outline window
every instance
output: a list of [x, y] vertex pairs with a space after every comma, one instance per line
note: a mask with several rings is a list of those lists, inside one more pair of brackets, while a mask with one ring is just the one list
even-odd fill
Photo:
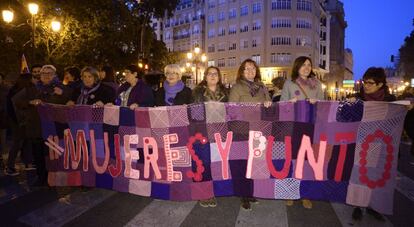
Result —
[[249, 31], [248, 30], [248, 24], [247, 23], [243, 23], [240, 28], [240, 31], [241, 33]]
[[297, 0], [297, 10], [303, 11], [312, 12], [312, 1], [308, 0]]
[[229, 28], [228, 34], [231, 35], [232, 34], [236, 34], [237, 30], [236, 25], [230, 25]]
[[253, 39], [252, 42], [252, 47], [257, 47], [257, 39]]
[[255, 61], [259, 66], [261, 63], [261, 58], [260, 54], [255, 54], [257, 55], [252, 55], [252, 60]]
[[226, 50], [225, 47], [225, 43], [220, 43], [218, 46], [218, 52], [221, 52]]
[[234, 57], [229, 57], [227, 62], [227, 66], [232, 67], [236, 66], [236, 58]]
[[210, 9], [215, 7], [216, 5], [215, 1], [217, 0], [209, 0], [208, 3], [208, 8]]
[[211, 38], [215, 36], [215, 29], [210, 29], [208, 32], [208, 38]]
[[291, 26], [291, 19], [289, 18], [285, 18], [281, 17], [279, 18], [272, 18], [271, 27], [274, 28], [290, 28]]
[[259, 2], [255, 3], [253, 3], [252, 8], [252, 12], [253, 14], [260, 13], [261, 11], [261, 3]]
[[214, 16], [215, 15], [211, 14], [209, 15], [208, 16], [208, 23], [210, 24], [214, 23]]
[[291, 0], [272, 0], [271, 6], [272, 10], [290, 10], [291, 8]]
[[286, 36], [287, 37], [272, 37], [271, 40], [271, 44], [272, 46], [277, 45], [291, 45], [291, 38]]
[[257, 20], [253, 22], [252, 30], [255, 31], [256, 30], [260, 30], [261, 28], [261, 21], [259, 20]]
[[312, 22], [306, 19], [301, 19], [299, 18], [297, 19], [296, 28], [298, 28], [311, 29], [312, 27]]
[[209, 60], [208, 62], [208, 66], [215, 66], [215, 61], [213, 60]]
[[226, 0], [218, 0], [218, 5], [222, 5], [226, 3]]
[[309, 37], [305, 36], [300, 36], [296, 38], [296, 45], [299, 46], [312, 46], [311, 39]]
[[221, 21], [225, 20], [225, 15], [224, 11], [222, 11], [218, 13], [218, 21]]
[[245, 5], [241, 7], [240, 10], [240, 16], [244, 16], [248, 15], [248, 8], [250, 8], [246, 5]]
[[208, 47], [208, 53], [216, 52], [215, 51], [215, 45], [214, 44], [210, 44]]
[[194, 25], [193, 30], [193, 34], [199, 34], [200, 33], [200, 29], [198, 25]]
[[218, 67], [225, 67], [225, 60], [223, 57], [222, 59], [218, 59]]
[[284, 65], [291, 64], [292, 58], [291, 53], [272, 53], [271, 56], [271, 63], [286, 64]]
[[236, 43], [232, 43], [231, 46], [230, 44], [228, 49], [231, 50], [236, 50]]
[[245, 49], [248, 48], [248, 40], [240, 40], [240, 45], [241, 49]]
[[236, 10], [237, 9], [233, 8], [229, 10], [229, 19], [236, 18], [237, 15]]
[[221, 27], [220, 27], [218, 32], [218, 36], [224, 36], [225, 34], [225, 28]]
[[278, 71], [277, 73], [277, 77], [280, 77], [287, 78], [287, 71]]

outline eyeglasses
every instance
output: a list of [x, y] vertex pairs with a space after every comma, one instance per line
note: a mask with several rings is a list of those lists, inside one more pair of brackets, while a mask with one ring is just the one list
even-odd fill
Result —
[[218, 73], [216, 72], [212, 73], [209, 73], [206, 75], [211, 76], [218, 76]]
[[55, 74], [52, 72], [40, 72], [41, 75], [51, 76]]
[[361, 82], [365, 85], [371, 85], [371, 86], [376, 84], [376, 82], [368, 81], [364, 80]]
[[165, 72], [166, 76], [173, 75], [180, 75], [178, 73], [174, 72], [166, 72], [166, 74]]

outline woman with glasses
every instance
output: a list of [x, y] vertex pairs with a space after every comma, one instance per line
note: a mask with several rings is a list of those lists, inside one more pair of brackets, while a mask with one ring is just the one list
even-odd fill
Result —
[[[263, 103], [265, 107], [270, 107], [272, 103], [269, 93], [266, 87], [261, 80], [260, 70], [256, 62], [251, 59], [245, 59], [241, 64], [238, 70], [236, 82], [231, 89], [229, 97], [229, 102], [242, 102], [259, 103]], [[241, 197], [241, 207], [246, 210], [251, 210], [251, 203], [259, 203], [255, 198], [247, 197]]]
[[310, 58], [305, 56], [302, 56], [295, 59], [292, 70], [291, 76], [291, 80], [287, 80], [284, 84], [280, 101], [291, 101], [295, 102], [299, 100], [307, 100], [311, 103], [314, 103], [318, 100], [324, 100], [324, 95], [321, 82], [317, 79], [315, 74], [312, 69], [312, 62]]
[[[360, 92], [356, 94], [356, 96], [349, 99], [352, 103], [358, 99], [365, 101], [384, 101], [389, 102], [396, 101], [396, 97], [389, 93], [389, 89], [386, 83], [386, 75], [384, 69], [380, 67], [369, 67], [363, 76], [363, 85], [360, 90]], [[355, 207], [352, 214], [352, 218], [355, 220], [361, 220], [363, 216], [362, 208], [358, 207]], [[384, 217], [376, 211], [368, 207], [366, 209], [366, 213], [371, 215], [378, 220], [385, 221]]]
[[[210, 101], [221, 102], [228, 102], [228, 91], [225, 87], [222, 82], [222, 78], [221, 73], [218, 67], [213, 66], [209, 66], [205, 71], [203, 80], [195, 87], [193, 91], [194, 103], [201, 103]], [[217, 202], [215, 197], [209, 198], [211, 199], [203, 200], [199, 201], [200, 206], [205, 207], [217, 207]]]
[[190, 88], [186, 87], [182, 80], [181, 81], [182, 74], [180, 66], [177, 64], [170, 64], [165, 67], [164, 71], [166, 78], [164, 82], [162, 87], [155, 93], [155, 106], [167, 106], [188, 104], [192, 103], [192, 92]]

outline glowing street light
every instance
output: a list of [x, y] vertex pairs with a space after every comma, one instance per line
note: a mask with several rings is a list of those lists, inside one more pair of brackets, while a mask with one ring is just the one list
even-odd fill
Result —
[[12, 11], [10, 10], [3, 10], [2, 13], [2, 15], [4, 22], [9, 23], [11, 23], [13, 21], [14, 15]]
[[[201, 54], [200, 56], [201, 51], [200, 47], [197, 45], [196, 45], [193, 51], [187, 53], [187, 59], [192, 62], [195, 66], [195, 83], [198, 84], [199, 72], [199, 63], [203, 63], [207, 61], [207, 57], [205, 54]], [[189, 67], [190, 63], [188, 63], [190, 62], [186, 63], [186, 66]]]
[[39, 8], [38, 4], [34, 3], [29, 3], [28, 5], [29, 11], [31, 15], [36, 15], [38, 12]]
[[61, 23], [58, 21], [52, 21], [51, 23], [51, 27], [54, 32], [56, 32], [60, 31], [61, 27]]

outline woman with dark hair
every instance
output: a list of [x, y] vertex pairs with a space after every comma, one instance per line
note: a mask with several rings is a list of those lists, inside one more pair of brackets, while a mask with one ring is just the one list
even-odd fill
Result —
[[314, 104], [318, 100], [323, 100], [324, 96], [321, 82], [317, 79], [315, 74], [312, 69], [312, 62], [310, 58], [305, 56], [302, 56], [295, 59], [291, 75], [291, 80], [287, 80], [284, 84], [280, 101], [288, 101], [307, 100]]
[[[263, 103], [265, 107], [270, 107], [272, 103], [270, 97], [269, 93], [265, 85], [261, 81], [260, 70], [256, 62], [251, 59], [245, 59], [241, 64], [238, 70], [236, 82], [231, 89], [229, 97], [229, 102], [244, 102], [259, 103]], [[258, 203], [257, 199], [249, 197], [241, 197], [241, 207], [246, 210], [251, 210], [251, 203]]]
[[272, 96], [272, 102], [276, 102], [280, 101], [281, 96], [281, 92], [283, 88], [285, 82], [285, 78], [283, 77], [277, 77], [273, 79], [272, 78], [272, 83], [274, 88]]
[[186, 87], [182, 80], [181, 81], [182, 74], [180, 66], [176, 64], [172, 64], [165, 66], [164, 71], [166, 78], [161, 88], [156, 91], [155, 96], [155, 106], [169, 106], [176, 105], [191, 104], [193, 99], [192, 96], [192, 92], [190, 88]]
[[255, 61], [251, 59], [245, 59], [241, 64], [238, 70], [236, 82], [231, 89], [229, 97], [229, 102], [245, 102], [264, 103], [265, 107], [269, 107], [271, 105], [271, 101], [269, 93], [266, 87], [261, 80], [260, 70]]
[[102, 84], [99, 78], [98, 72], [95, 68], [87, 66], [83, 68], [81, 72], [82, 86], [74, 91], [71, 100], [67, 102], [67, 105], [81, 104], [82, 105], [93, 105], [102, 106], [105, 104], [114, 102], [115, 97], [115, 93], [112, 88], [106, 85]]
[[72, 66], [64, 69], [64, 75], [63, 84], [67, 86], [72, 89], [75, 89], [80, 87], [82, 83], [80, 75], [80, 69], [74, 66]]
[[[360, 90], [360, 92], [356, 94], [356, 96], [349, 99], [352, 103], [358, 99], [365, 101], [382, 101], [389, 102], [396, 101], [396, 97], [389, 93], [389, 89], [386, 83], [386, 75], [384, 69], [380, 67], [371, 67], [366, 70], [363, 76], [363, 85]], [[371, 215], [378, 220], [385, 221], [384, 217], [379, 213], [369, 207], [367, 207], [365, 212]], [[361, 220], [363, 215], [361, 207], [355, 207], [352, 214], [352, 218], [355, 220]]]
[[209, 66], [205, 71], [203, 80], [194, 88], [193, 92], [194, 102], [196, 103], [200, 103], [209, 101], [226, 102], [228, 101], [228, 91], [225, 87], [222, 82], [222, 76], [220, 71], [218, 67], [213, 66]]
[[122, 84], [119, 88], [117, 92], [117, 98], [115, 102], [117, 106], [118, 105], [124, 107], [129, 107], [132, 109], [139, 107], [150, 107], [154, 106], [154, 96], [151, 88], [144, 82], [142, 78], [143, 74], [136, 65], [127, 66], [124, 72], [125, 74], [125, 78], [126, 82]]
[[[209, 66], [204, 72], [204, 77], [202, 81], [194, 88], [193, 92], [194, 102], [197, 103], [201, 103], [210, 101], [223, 102], [228, 102], [228, 91], [222, 83], [222, 76], [219, 68], [214, 66]], [[199, 201], [200, 206], [205, 207], [217, 207], [217, 202], [215, 197], [212, 198], [204, 200]]]
[[112, 67], [110, 66], [103, 66], [99, 72], [99, 76], [102, 83], [109, 86], [113, 88], [115, 92], [116, 92], [119, 86], [118, 85], [116, 82], [115, 75], [115, 73]]

